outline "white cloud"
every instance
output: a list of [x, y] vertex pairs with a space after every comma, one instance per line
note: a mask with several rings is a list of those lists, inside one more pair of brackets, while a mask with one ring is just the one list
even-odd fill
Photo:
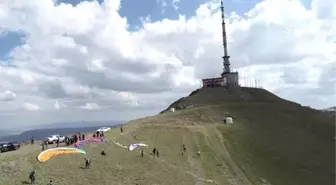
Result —
[[327, 0], [312, 0], [312, 7], [314, 11], [315, 12], [317, 17], [321, 19], [331, 19], [335, 20], [336, 18], [336, 3], [333, 1]]
[[180, 0], [172, 0], [172, 5], [176, 11], [177, 10], [179, 9], [178, 5], [180, 2]]
[[61, 103], [58, 101], [56, 101], [53, 106], [54, 106], [54, 108], [58, 110], [66, 107], [63, 103]]
[[119, 92], [116, 97], [119, 102], [123, 104], [127, 104], [131, 106], [138, 107], [140, 105], [139, 100], [139, 98], [132, 93], [130, 92]]
[[22, 106], [23, 109], [29, 111], [37, 111], [42, 109], [37, 105], [32, 103], [31, 103], [23, 103]]
[[86, 110], [99, 110], [100, 108], [100, 106], [98, 104], [94, 103], [87, 103], [84, 105], [79, 107]]
[[164, 14], [165, 12], [165, 10], [168, 4], [166, 1], [167, 0], [156, 0], [156, 3], [160, 5], [161, 7], [161, 13]]
[[[54, 5], [52, 0], [1, 0], [0, 5], [0, 35], [11, 31], [25, 33], [24, 43], [11, 50], [9, 62], [17, 67], [0, 66], [0, 101], [7, 100], [7, 102], [0, 105], [0, 119], [19, 125], [22, 120], [37, 123], [85, 119], [89, 120], [106, 119], [129, 119], [159, 112], [173, 101], [199, 87], [201, 78], [218, 76], [222, 71], [221, 21], [218, 0], [214, 0], [199, 6], [194, 16], [187, 18], [181, 15], [177, 20], [164, 19], [153, 23], [148, 17], [138, 31], [128, 31], [127, 18], [119, 16], [120, 0], [106, 0], [101, 5], [94, 1], [82, 2], [76, 6], [65, 4]], [[311, 10], [307, 9], [297, 0], [268, 0], [259, 3], [243, 16], [232, 13], [226, 15], [226, 21], [230, 55], [233, 69], [240, 72], [242, 85], [248, 79], [257, 78], [262, 82], [262, 86], [284, 97], [320, 108], [335, 105], [335, 73], [329, 69], [335, 69], [336, 47], [335, 0], [313, 0]], [[23, 107], [30, 110], [41, 110], [26, 114], [20, 114]]]
[[2, 93], [0, 93], [0, 101], [12, 101], [16, 99], [16, 94], [13, 92], [8, 90]]

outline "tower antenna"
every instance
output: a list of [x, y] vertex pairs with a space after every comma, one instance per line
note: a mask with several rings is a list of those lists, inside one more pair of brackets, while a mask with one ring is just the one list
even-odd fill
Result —
[[[240, 86], [239, 81], [239, 76], [238, 71], [234, 72], [231, 72], [229, 59], [230, 57], [228, 54], [227, 41], [227, 37], [226, 33], [225, 24], [224, 9], [223, 0], [221, 0], [221, 6], [222, 26], [222, 30], [223, 48], [224, 52], [223, 61], [223, 72], [221, 73], [221, 77], [216, 78], [202, 79], [203, 85], [203, 87], [214, 87], [223, 86], [227, 88], [235, 88]], [[245, 81], [249, 79], [244, 78], [244, 82]], [[246, 85], [246, 84], [247, 83], [243, 84]]]
[[225, 24], [224, 10], [223, 1], [221, 1], [221, 7], [222, 23], [222, 36], [223, 42], [224, 56], [222, 57], [223, 59], [223, 64], [224, 68], [223, 69], [223, 73], [221, 74], [229, 73], [231, 72], [230, 67], [230, 62], [229, 60], [230, 56], [228, 54], [227, 44], [227, 40]]

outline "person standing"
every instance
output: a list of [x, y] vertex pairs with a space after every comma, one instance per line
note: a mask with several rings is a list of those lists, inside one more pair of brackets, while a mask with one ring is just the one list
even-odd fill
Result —
[[34, 136], [32, 136], [31, 139], [31, 143], [33, 146], [34, 142]]
[[157, 149], [155, 147], [152, 152], [153, 152], [153, 156], [155, 157]]
[[70, 144], [71, 146], [74, 142], [74, 137], [72, 135], [70, 138]]
[[102, 150], [101, 153], [101, 155], [106, 156], [106, 154], [104, 150]]
[[57, 138], [56, 143], [56, 147], [60, 146], [59, 145], [59, 138]]
[[122, 134], [123, 132], [123, 127], [121, 125], [120, 130]]
[[74, 138], [74, 143], [77, 143], [78, 139], [78, 137], [75, 133], [73, 136]]
[[29, 177], [30, 181], [31, 184], [35, 184], [35, 178], [36, 170], [34, 170], [30, 173]]
[[92, 161], [88, 158], [85, 158], [85, 167], [86, 169], [90, 168], [91, 162]]
[[141, 149], [141, 157], [143, 157], [144, 156], [143, 149], [142, 147]]
[[41, 144], [42, 148], [42, 151], [46, 150], [45, 149], [44, 141], [43, 140]]

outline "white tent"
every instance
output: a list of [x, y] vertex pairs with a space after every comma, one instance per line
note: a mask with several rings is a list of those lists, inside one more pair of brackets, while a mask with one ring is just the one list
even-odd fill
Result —
[[225, 118], [225, 123], [228, 124], [233, 124], [233, 118], [228, 116], [228, 117]]

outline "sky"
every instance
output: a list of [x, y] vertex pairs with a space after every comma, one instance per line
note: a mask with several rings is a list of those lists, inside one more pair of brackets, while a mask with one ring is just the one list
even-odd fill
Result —
[[[202, 78], [218, 77], [222, 70], [222, 46], [220, 4], [220, 0], [144, 0], [140, 1], [128, 0], [101, 0], [97, 1], [67, 0], [0, 0], [0, 129], [29, 128], [33, 126], [59, 122], [107, 120], [129, 120], [156, 114], [167, 107], [174, 101], [200, 87]], [[335, 106], [336, 56], [336, 0], [224, 0], [229, 52], [232, 68], [239, 72], [241, 85], [253, 86], [252, 81], [258, 81], [260, 86], [284, 98], [318, 109]]]

